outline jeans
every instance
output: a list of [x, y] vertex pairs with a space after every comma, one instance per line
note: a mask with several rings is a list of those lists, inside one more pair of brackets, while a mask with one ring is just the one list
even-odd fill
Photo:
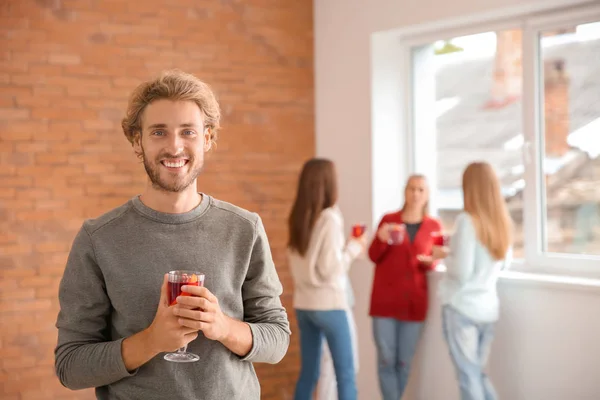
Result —
[[323, 338], [326, 340], [332, 356], [337, 384], [337, 388], [340, 400], [357, 400], [357, 394], [355, 368], [353, 359], [352, 342], [349, 323], [346, 310], [315, 311], [311, 310], [295, 310], [300, 333], [301, 369], [295, 392], [294, 400], [311, 400], [319, 377]]
[[456, 369], [460, 388], [461, 400], [495, 400], [497, 396], [489, 379], [484, 371], [493, 338], [494, 323], [478, 323], [470, 319], [449, 306], [444, 306], [442, 311], [444, 335], [449, 347], [450, 354]]
[[[317, 386], [317, 400], [337, 400], [338, 398], [337, 383], [335, 375], [335, 371], [332, 357], [326, 339], [323, 342], [323, 352], [321, 362], [321, 371]], [[356, 331], [356, 326], [352, 311], [350, 309], [346, 311], [349, 323], [352, 342], [352, 349], [355, 372], [355, 374], [358, 373], [358, 347]]]
[[373, 320], [373, 330], [377, 351], [379, 384], [383, 400], [400, 400], [403, 394], [407, 384], [410, 372], [410, 366], [416, 350], [423, 326], [423, 322], [401, 321], [391, 318], [385, 318], [375, 317]]

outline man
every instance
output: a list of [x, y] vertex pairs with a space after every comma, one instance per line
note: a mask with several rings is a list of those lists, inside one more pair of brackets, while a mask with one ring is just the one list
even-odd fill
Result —
[[[278, 363], [288, 350], [290, 332], [287, 315], [279, 299], [282, 289], [271, 255], [264, 227], [258, 215], [197, 192], [196, 182], [204, 161], [204, 156], [216, 139], [220, 117], [219, 106], [210, 88], [192, 75], [172, 70], [139, 86], [132, 95], [122, 127], [135, 152], [142, 160], [149, 179], [145, 191], [125, 204], [95, 219], [85, 221], [74, 241], [59, 289], [60, 310], [57, 321], [58, 343], [55, 352], [56, 372], [63, 385], [74, 390], [95, 387], [97, 399], [156, 399], [259, 400], [260, 388], [252, 362]], [[183, 287], [192, 296], [180, 297], [177, 305], [169, 306], [167, 292], [167, 272], [173, 270], [192, 270], [206, 274], [205, 287]], [[180, 364], [166, 361], [161, 353], [173, 351], [185, 345], [201, 359], [197, 362]]]

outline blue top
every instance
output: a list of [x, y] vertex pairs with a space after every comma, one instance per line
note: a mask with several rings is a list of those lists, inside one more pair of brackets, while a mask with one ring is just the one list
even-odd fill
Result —
[[509, 249], [504, 259], [500, 260], [495, 260], [477, 237], [470, 215], [463, 211], [456, 219], [456, 229], [450, 240], [450, 253], [445, 262], [447, 270], [445, 275], [440, 283], [440, 296], [442, 304], [451, 306], [459, 312], [476, 322], [493, 322], [497, 320], [499, 315], [499, 304], [496, 286], [500, 272], [512, 261], [512, 248]]

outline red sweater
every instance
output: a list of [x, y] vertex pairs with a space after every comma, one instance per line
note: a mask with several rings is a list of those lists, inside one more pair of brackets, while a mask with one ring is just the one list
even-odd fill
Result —
[[[371, 297], [370, 316], [375, 317], [389, 317], [404, 321], [421, 321], [425, 320], [428, 307], [428, 284], [426, 272], [434, 268], [435, 264], [430, 266], [420, 263], [417, 259], [417, 254], [430, 255], [433, 243], [431, 236], [432, 232], [441, 231], [441, 225], [439, 221], [433, 218], [425, 217], [412, 243], [406, 234], [403, 243], [396, 245], [389, 245], [379, 240], [376, 235], [369, 249], [369, 257], [376, 265]], [[403, 223], [401, 211], [384, 215], [378, 226], [384, 223]]]

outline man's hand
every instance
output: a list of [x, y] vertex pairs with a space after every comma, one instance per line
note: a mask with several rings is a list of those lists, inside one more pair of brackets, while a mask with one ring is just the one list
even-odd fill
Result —
[[181, 291], [191, 294], [191, 296], [181, 296], [177, 298], [177, 305], [173, 307], [173, 314], [179, 318], [179, 324], [189, 329], [194, 329], [201, 330], [208, 339], [219, 341], [227, 348], [234, 353], [241, 357], [245, 356], [251, 351], [253, 344], [253, 338], [251, 328], [247, 323], [233, 319], [223, 313], [219, 305], [218, 300], [207, 288], [195, 286], [183, 286]]
[[123, 341], [121, 350], [124, 364], [128, 371], [133, 371], [146, 363], [157, 354], [163, 352], [171, 352], [183, 347], [193, 340], [198, 336], [197, 329], [181, 326], [169, 307], [167, 289], [168, 276], [165, 275], [161, 290], [161, 294], [157, 311], [154, 319], [151, 325], [144, 330], [127, 338]]
[[150, 340], [150, 345], [158, 352], [169, 352], [174, 351], [186, 345], [198, 337], [197, 328], [182, 326], [173, 314], [172, 309], [169, 305], [168, 300], [168, 277], [166, 274], [161, 289], [161, 294], [156, 315], [152, 323], [148, 329]]
[[213, 340], [222, 341], [229, 335], [230, 325], [230, 319], [226, 316], [222, 312], [217, 299], [207, 288], [199, 286], [187, 286], [183, 285], [182, 291], [190, 294], [192, 296], [178, 296], [177, 303], [172, 309], [172, 314], [179, 318], [178, 323], [183, 327], [195, 330], [201, 330], [206, 338]]

